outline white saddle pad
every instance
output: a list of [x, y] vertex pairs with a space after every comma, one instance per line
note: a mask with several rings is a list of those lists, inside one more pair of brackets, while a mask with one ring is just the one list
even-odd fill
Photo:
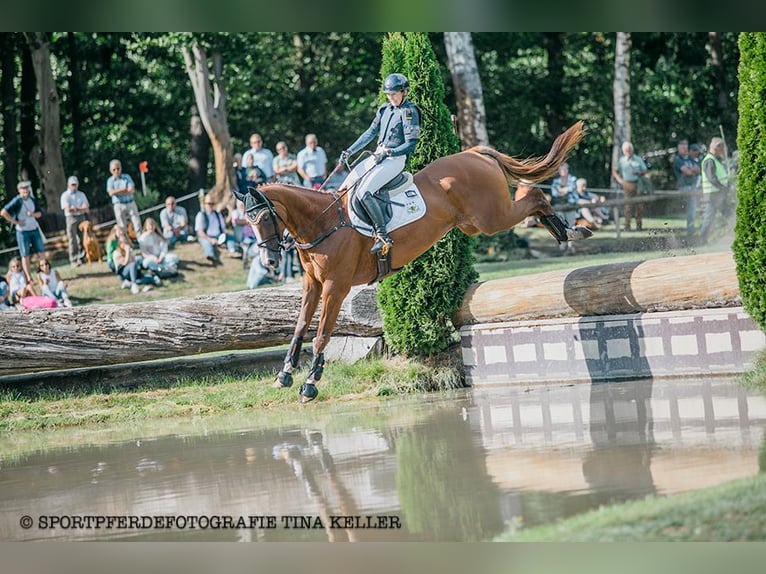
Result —
[[[392, 212], [392, 217], [386, 228], [389, 233], [403, 226], [418, 220], [426, 214], [426, 204], [419, 190], [415, 184], [412, 174], [406, 173], [406, 180], [394, 189], [389, 190]], [[373, 229], [357, 215], [353, 209], [349, 209], [351, 222], [360, 233], [369, 237], [373, 237]]]

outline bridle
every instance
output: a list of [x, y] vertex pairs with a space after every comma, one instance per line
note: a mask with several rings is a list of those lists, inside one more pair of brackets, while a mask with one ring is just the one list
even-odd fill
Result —
[[286, 250], [290, 248], [293, 240], [283, 240], [283, 234], [279, 230], [279, 222], [286, 228], [286, 224], [278, 214], [272, 201], [262, 192], [256, 188], [249, 187], [249, 194], [256, 200], [252, 205], [246, 208], [246, 216], [248, 220], [253, 226], [257, 225], [267, 216], [269, 217], [274, 231], [272, 235], [263, 238], [256, 244], [260, 248], [264, 248], [274, 251]]

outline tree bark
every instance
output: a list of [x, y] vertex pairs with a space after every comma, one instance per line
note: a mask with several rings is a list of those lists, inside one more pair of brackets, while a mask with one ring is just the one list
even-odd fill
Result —
[[76, 34], [72, 32], [67, 32], [67, 53], [69, 61], [69, 109], [72, 127], [72, 150], [71, 165], [75, 166], [76, 170], [83, 169], [84, 147], [82, 132], [82, 105], [83, 97], [81, 65]]
[[568, 125], [565, 121], [565, 101], [562, 97], [565, 59], [564, 48], [566, 33], [554, 32], [543, 34], [543, 44], [545, 48], [547, 57], [547, 74], [546, 83], [547, 87], [545, 97], [547, 101], [546, 107], [548, 128], [549, 128], [548, 137], [553, 139], [563, 132]]
[[20, 179], [26, 179], [31, 181], [35, 190], [39, 187], [36, 170], [31, 158], [37, 145], [36, 114], [36, 105], [37, 93], [35, 73], [29, 46], [20, 34], [19, 41], [21, 48], [21, 77], [20, 100], [20, 138], [21, 166]]
[[[117, 364], [227, 350], [260, 349], [288, 343], [293, 335], [301, 300], [300, 287], [285, 287], [209, 295], [153, 302], [137, 302], [119, 305], [96, 305], [71, 308], [43, 309], [21, 313], [0, 313], [0, 333], [4, 333], [0, 363], [0, 375]], [[379, 336], [382, 332], [382, 322], [377, 311], [374, 287], [354, 288], [344, 302], [334, 335]], [[316, 329], [317, 318], [311, 328]]]
[[620, 314], [740, 305], [739, 289], [733, 256], [730, 252], [717, 253], [603, 265], [501, 279], [475, 284], [467, 291], [463, 304], [453, 319], [456, 325], [564, 317]]
[[205, 49], [195, 43], [190, 47], [184, 46], [182, 50], [185, 66], [191, 82], [199, 115], [209, 137], [213, 150], [216, 180], [215, 187], [211, 190], [212, 198], [219, 206], [228, 205], [234, 200], [229, 191], [237, 186], [233, 167], [234, 155], [227, 120], [227, 99], [223, 79], [222, 55], [214, 52], [211, 64], [208, 60]]
[[621, 146], [623, 142], [630, 141], [631, 136], [630, 77], [630, 58], [631, 38], [630, 33], [617, 32], [616, 36], [613, 91], [614, 105], [614, 116], [615, 120], [612, 156], [612, 167], [616, 166], [621, 153]]
[[188, 162], [188, 193], [195, 192], [206, 187], [206, 175], [210, 152], [210, 141], [205, 130], [199, 113], [196, 105], [192, 105], [190, 112], [190, 156]]
[[10, 199], [16, 187], [18, 180], [19, 156], [18, 141], [16, 129], [17, 122], [16, 99], [16, 91], [14, 87], [14, 79], [16, 75], [16, 44], [12, 34], [0, 34], [0, 112], [2, 116], [2, 132], [4, 156], [3, 180], [6, 191], [6, 197]]
[[64, 171], [60, 143], [60, 103], [51, 64], [49, 34], [40, 32], [24, 34], [30, 48], [37, 84], [40, 112], [39, 152], [33, 154], [32, 160], [39, 176], [42, 190], [45, 197], [47, 210], [53, 212], [61, 211], [59, 197], [66, 186], [66, 177]]
[[486, 127], [486, 115], [483, 96], [482, 86], [478, 71], [473, 44], [470, 32], [445, 32], [444, 40], [455, 93], [457, 107], [458, 129], [462, 148], [468, 148], [477, 145], [488, 145], [489, 141]]

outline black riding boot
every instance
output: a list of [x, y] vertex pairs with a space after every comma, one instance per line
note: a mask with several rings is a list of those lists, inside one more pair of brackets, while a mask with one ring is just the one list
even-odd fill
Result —
[[380, 205], [371, 192], [367, 192], [362, 196], [361, 201], [372, 221], [372, 225], [376, 236], [376, 240], [370, 251], [372, 253], [377, 253], [386, 247], [386, 251], [393, 243], [392, 239], [387, 235], [385, 224], [385, 216]]

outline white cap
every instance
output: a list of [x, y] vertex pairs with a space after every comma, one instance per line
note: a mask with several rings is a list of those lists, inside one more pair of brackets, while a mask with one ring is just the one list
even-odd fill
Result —
[[73, 184], [71, 183], [78, 184], [79, 184], [79, 178], [78, 180], [77, 176], [70, 176], [68, 179], [68, 184]]

